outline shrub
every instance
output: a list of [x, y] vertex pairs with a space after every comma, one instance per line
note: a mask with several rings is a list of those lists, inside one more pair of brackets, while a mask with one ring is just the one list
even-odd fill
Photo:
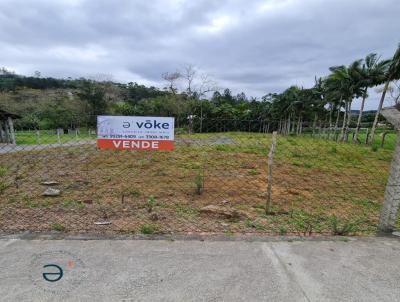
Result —
[[331, 229], [333, 235], [345, 236], [355, 232], [358, 230], [358, 223], [356, 222], [352, 222], [344, 219], [340, 219], [336, 216], [332, 216], [330, 219], [330, 223]]
[[157, 226], [156, 226], [152, 224], [144, 224], [140, 226], [140, 232], [143, 234], [151, 234], [155, 233], [158, 229]]
[[52, 225], [50, 226], [52, 230], [61, 232], [65, 230], [65, 226], [61, 225], [63, 224], [56, 223], [52, 223], [54, 224], [50, 224]]
[[279, 230], [279, 234], [282, 235], [282, 236], [287, 234], [287, 230], [285, 226], [280, 226]]
[[201, 195], [204, 189], [204, 178], [202, 174], [199, 174], [195, 176], [194, 182], [196, 190], [196, 193], [199, 195]]
[[147, 199], [146, 208], [149, 214], [150, 213], [152, 212], [154, 207], [156, 204], [156, 200], [154, 196], [150, 196], [148, 200]]
[[318, 215], [312, 214], [302, 211], [296, 211], [292, 213], [291, 222], [295, 228], [299, 235], [307, 236], [311, 236], [313, 232], [318, 232], [320, 231], [322, 226], [321, 224], [323, 219]]
[[140, 191], [136, 190], [131, 190], [129, 193], [130, 196], [134, 198], [140, 197], [141, 194]]

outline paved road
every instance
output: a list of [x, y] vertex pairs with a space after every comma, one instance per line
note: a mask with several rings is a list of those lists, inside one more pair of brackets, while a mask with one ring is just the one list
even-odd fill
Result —
[[[214, 241], [118, 240], [34, 240], [0, 239], [0, 301], [7, 301], [203, 301], [400, 301], [400, 240], [387, 238], [352, 239], [348, 242], [333, 241], [279, 242]], [[57, 282], [46, 281], [41, 273], [58, 272], [55, 267], [42, 268], [47, 264], [58, 264], [63, 270], [63, 277]], [[57, 278], [61, 275], [44, 275], [49, 279]]]

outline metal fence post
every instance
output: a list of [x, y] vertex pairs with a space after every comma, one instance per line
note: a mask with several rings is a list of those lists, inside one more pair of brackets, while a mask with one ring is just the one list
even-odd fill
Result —
[[393, 107], [389, 108], [384, 108], [381, 113], [391, 124], [393, 124], [397, 132], [397, 141], [394, 155], [392, 161], [388, 181], [386, 187], [383, 206], [380, 217], [378, 228], [379, 232], [390, 233], [395, 229], [400, 202], [400, 111]]

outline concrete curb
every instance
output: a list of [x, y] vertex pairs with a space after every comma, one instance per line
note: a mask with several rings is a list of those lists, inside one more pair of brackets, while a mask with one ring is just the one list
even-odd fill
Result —
[[380, 234], [377, 236], [325, 236], [280, 236], [253, 234], [237, 234], [229, 235], [217, 233], [199, 234], [158, 234], [146, 235], [142, 234], [122, 235], [90, 234], [70, 234], [52, 231], [54, 232], [44, 232], [38, 233], [30, 232], [26, 232], [11, 234], [0, 234], [0, 240], [20, 239], [21, 240], [156, 240], [179, 241], [234, 241], [257, 242], [280, 242], [284, 241], [288, 242], [295, 241], [334, 241], [343, 242], [364, 240], [365, 241], [371, 240], [375, 238], [395, 238], [400, 240], [399, 236], [389, 235], [385, 234], [385, 235]]

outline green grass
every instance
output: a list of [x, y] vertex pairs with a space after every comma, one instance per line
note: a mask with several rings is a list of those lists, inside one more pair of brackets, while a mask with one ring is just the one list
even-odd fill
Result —
[[6, 182], [0, 180], [0, 196], [9, 186]]
[[152, 224], [144, 224], [142, 225], [141, 225], [139, 229], [142, 234], [153, 234], [158, 231], [158, 227], [156, 225]]
[[359, 226], [360, 222], [355, 220], [353, 221], [345, 219], [341, 219], [335, 216], [330, 217], [330, 222], [332, 233], [332, 235], [336, 235], [343, 236], [350, 235], [353, 233], [357, 232], [359, 229], [358, 224]]
[[5, 176], [7, 172], [7, 168], [0, 165], [0, 177], [1, 177]]
[[127, 193], [133, 198], [137, 198], [141, 196], [141, 192], [138, 190], [132, 189], [134, 190], [131, 190]]
[[367, 199], [354, 199], [352, 200], [353, 204], [354, 204], [361, 207], [365, 209], [365, 210], [374, 211], [380, 210], [381, 206], [380, 204], [375, 201]]
[[200, 212], [196, 209], [192, 207], [186, 205], [178, 204], [178, 203], [173, 206], [179, 216], [184, 217], [191, 216], [193, 217], [198, 215], [199, 213]]
[[66, 208], [84, 208], [85, 206], [85, 204], [80, 201], [73, 200], [69, 199], [63, 201], [62, 206]]
[[[25, 144], [31, 145], [32, 144], [52, 144], [59, 143], [58, 137], [55, 130], [39, 130], [39, 137], [35, 131], [16, 131], [16, 142], [18, 145]], [[89, 134], [88, 129], [81, 129], [79, 134], [77, 136], [74, 134], [64, 134], [60, 135], [60, 142], [63, 143], [72, 142], [70, 141], [89, 140], [96, 139], [96, 134]]]
[[382, 161], [386, 162], [390, 162], [392, 155], [392, 150], [388, 148], [380, 148], [376, 149], [364, 144], [342, 143], [305, 136], [293, 137], [279, 136], [275, 157], [277, 160], [291, 163], [293, 166], [306, 169], [317, 169], [321, 171], [344, 171], [347, 173], [357, 168], [358, 172], [366, 171], [370, 171], [372, 167]]
[[251, 228], [253, 228], [257, 230], [262, 231], [266, 229], [266, 227], [264, 225], [257, 221], [253, 221], [248, 219], [244, 221], [246, 222], [245, 223], [246, 227]]
[[49, 199], [33, 199], [26, 197], [25, 200], [25, 205], [30, 208], [47, 208], [51, 206], [51, 203]]
[[154, 196], [150, 196], [148, 199], [146, 204], [146, 208], [149, 213], [153, 211], [153, 209], [155, 206], [157, 202]]
[[50, 226], [51, 230], [52, 230], [56, 231], [61, 232], [65, 230], [65, 226], [59, 223], [52, 223]]
[[201, 195], [204, 189], [204, 176], [201, 174], [197, 174], [194, 179], [194, 183], [197, 195]]

